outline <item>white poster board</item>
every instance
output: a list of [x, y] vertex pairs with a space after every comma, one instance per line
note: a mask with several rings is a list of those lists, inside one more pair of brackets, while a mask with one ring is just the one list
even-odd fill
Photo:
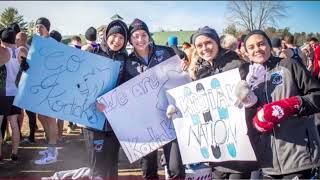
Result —
[[113, 129], [126, 155], [131, 163], [135, 161], [157, 149], [175, 139], [176, 137], [172, 121], [166, 118], [166, 109], [168, 105], [166, 94], [166, 90], [191, 82], [189, 75], [181, 70], [180, 63], [181, 61], [178, 56], [171, 57], [173, 58], [168, 59], [116, 88], [102, 96], [98, 98], [98, 102], [105, 104], [106, 108], [104, 113]]
[[232, 70], [189, 83], [167, 91], [170, 104], [174, 104], [178, 108], [178, 112], [183, 118], [173, 119], [183, 163], [186, 164], [201, 162], [217, 162], [237, 160], [243, 160], [250, 161], [256, 159], [250, 142], [247, 133], [244, 108], [240, 109], [234, 105], [236, 98], [234, 94], [234, 90], [236, 83], [240, 81], [239, 69]]

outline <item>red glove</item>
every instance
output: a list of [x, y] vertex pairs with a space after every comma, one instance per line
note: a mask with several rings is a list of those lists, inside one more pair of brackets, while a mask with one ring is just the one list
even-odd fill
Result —
[[263, 106], [263, 108], [259, 110], [253, 119], [253, 124], [256, 129], [261, 132], [266, 132], [271, 131], [274, 127], [274, 125], [280, 122], [287, 117], [288, 117], [296, 113], [299, 109], [301, 105], [301, 101], [297, 96], [293, 96], [293, 97], [288, 98], [270, 103]]

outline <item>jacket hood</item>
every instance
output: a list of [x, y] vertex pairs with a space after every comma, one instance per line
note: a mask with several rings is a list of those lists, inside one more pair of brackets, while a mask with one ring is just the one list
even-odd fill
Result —
[[[126, 48], [128, 40], [128, 30], [127, 26], [123, 21], [119, 20], [115, 20], [111, 22], [110, 22], [105, 31], [103, 34], [102, 43], [101, 41], [101, 46], [102, 50], [109, 53], [110, 52], [116, 53], [121, 52], [123, 52]], [[120, 26], [122, 28], [125, 33], [124, 40], [124, 44], [122, 48], [119, 51], [115, 52], [110, 49], [107, 44], [107, 35], [110, 30], [113, 26]]]

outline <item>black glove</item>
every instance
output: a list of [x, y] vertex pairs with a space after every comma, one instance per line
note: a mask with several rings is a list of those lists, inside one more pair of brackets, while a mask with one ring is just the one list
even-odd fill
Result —
[[20, 70], [21, 69], [23, 71], [27, 71], [29, 69], [29, 65], [27, 61], [25, 60], [27, 60], [26, 57], [21, 56]]

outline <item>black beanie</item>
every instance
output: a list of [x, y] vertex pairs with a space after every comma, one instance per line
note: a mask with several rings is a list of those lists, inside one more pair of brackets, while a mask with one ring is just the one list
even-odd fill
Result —
[[136, 20], [135, 18], [131, 24], [130, 23], [129, 30], [129, 38], [131, 37], [132, 33], [133, 33], [138, 30], [144, 30], [149, 35], [149, 39], [151, 37], [150, 34], [149, 30], [146, 24], [141, 20], [136, 18]]
[[3, 30], [1, 34], [1, 40], [6, 43], [11, 44], [15, 44], [16, 35], [15, 31], [11, 28], [7, 28]]
[[16, 32], [14, 33], [18, 34], [21, 30], [18, 24], [17, 23], [13, 23], [9, 26]]
[[202, 28], [201, 28], [192, 34], [191, 39], [191, 43], [194, 44], [195, 44], [195, 40], [198, 36], [203, 35], [208, 37], [214, 40], [217, 44], [219, 48], [221, 47], [220, 43], [220, 39], [216, 31], [214, 31], [216, 30], [207, 26], [206, 26]]
[[87, 29], [85, 33], [85, 38], [89, 41], [96, 41], [97, 35], [97, 30], [93, 27], [91, 27]]
[[271, 39], [271, 44], [273, 48], [277, 48], [281, 47], [281, 39], [277, 37], [275, 37]]
[[50, 21], [46, 18], [42, 17], [38, 19], [37, 18], [36, 25], [40, 24], [46, 27], [47, 31], [50, 31]]
[[[121, 51], [125, 49], [127, 44], [128, 38], [128, 29], [126, 23], [118, 19], [119, 20], [114, 20], [108, 24], [108, 25], [105, 32], [104, 37], [105, 40], [111, 35], [115, 33], [119, 33], [123, 35], [124, 37], [124, 45], [121, 50]], [[105, 51], [107, 50], [103, 48], [107, 48], [107, 45], [102, 45], [107, 43], [103, 43], [104, 41], [103, 39], [103, 41], [101, 44], [102, 49]]]
[[244, 41], [244, 45], [247, 52], [246, 44], [246, 40], [247, 41], [249, 37], [256, 34], [264, 36], [267, 40], [268, 43], [271, 48], [272, 46], [271, 41], [270, 39], [264, 31], [260, 30], [252, 30], [252, 31], [248, 33], [249, 34], [245, 37]]
[[126, 37], [125, 32], [125, 30], [120, 25], [114, 24], [113, 26], [109, 27], [108, 32], [107, 30], [106, 35], [107, 39], [110, 35], [118, 33], [124, 35], [122, 36]]
[[62, 36], [58, 31], [52, 30], [49, 35], [51, 37], [56, 40], [56, 41], [61, 42], [62, 38]]

